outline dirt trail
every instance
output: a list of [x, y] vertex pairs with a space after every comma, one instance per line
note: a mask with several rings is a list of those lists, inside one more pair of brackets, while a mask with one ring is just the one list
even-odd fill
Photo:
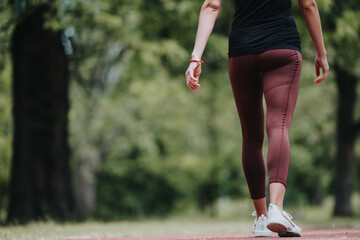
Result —
[[[360, 229], [346, 229], [342, 230], [325, 230], [307, 231], [303, 232], [303, 236], [300, 238], [279, 238], [275, 232], [271, 237], [263, 237], [255, 238], [252, 234], [246, 233], [229, 234], [209, 235], [189, 235], [169, 236], [147, 237], [137, 237], [115, 238], [92, 238], [86, 239], [82, 238], [81, 240], [243, 240], [254, 239], [258, 240], [277, 239], [304, 239], [308, 240], [312, 239], [321, 240], [334, 240], [343, 239], [360, 240]], [[71, 240], [75, 240], [72, 237]]]

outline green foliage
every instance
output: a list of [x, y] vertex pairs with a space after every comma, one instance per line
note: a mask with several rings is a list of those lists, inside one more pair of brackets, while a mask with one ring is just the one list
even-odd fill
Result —
[[[123, 26], [130, 29], [121, 29], [126, 33], [119, 42], [118, 34], [108, 35], [100, 34], [89, 38], [92, 34], [103, 31], [104, 27], [95, 25], [91, 29], [81, 28], [82, 32], [88, 33], [85, 40], [79, 35], [75, 45], [77, 49], [83, 47], [85, 55], [78, 64], [79, 68], [73, 70], [78, 72], [73, 87], [73, 99], [71, 116], [75, 159], [84, 159], [89, 151], [102, 158], [101, 171], [110, 172], [102, 169], [110, 169], [121, 175], [133, 170], [131, 162], [139, 158], [149, 171], [165, 178], [178, 193], [177, 206], [182, 206], [180, 202], [198, 200], [200, 205], [212, 204], [217, 196], [224, 195], [240, 196], [246, 187], [240, 188], [239, 182], [244, 180], [239, 159], [233, 158], [233, 154], [240, 155], [240, 129], [236, 132], [225, 123], [233, 122], [232, 125], [239, 126], [230, 86], [217, 81], [219, 79], [227, 80], [226, 60], [227, 36], [215, 35], [210, 39], [209, 48], [212, 54], [209, 58], [209, 64], [215, 66], [212, 76], [205, 73], [203, 78], [211, 81], [198, 96], [191, 94], [185, 85], [184, 72], [189, 54], [188, 50], [184, 46], [189, 45], [189, 38], [184, 38], [183, 30], [192, 34], [196, 28], [196, 20], [192, 23], [191, 30], [187, 29], [190, 23], [183, 20], [182, 15], [197, 17], [198, 9], [191, 8], [194, 4], [200, 7], [199, 3], [175, 1], [155, 7], [147, 2], [140, 5], [140, 9], [146, 9], [139, 19], [136, 14], [138, 28], [135, 28], [133, 23], [124, 22]], [[215, 187], [211, 189], [215, 197], [205, 203], [197, 192], [210, 184]], [[225, 93], [213, 90], [215, 86], [225, 90], [228, 98], [214, 97]], [[92, 45], [104, 53], [102, 58], [98, 58], [98, 52], [89, 51]], [[218, 55], [226, 62], [217, 67], [216, 63]], [[221, 154], [208, 150], [214, 147], [224, 150]], [[94, 72], [100, 74], [100, 78], [94, 77]], [[123, 21], [134, 21], [130, 17]], [[208, 138], [215, 133], [216, 138]], [[102, 180], [102, 186], [108, 184]], [[86, 153], [80, 149], [88, 149]], [[178, 26], [177, 30], [171, 26]], [[176, 12], [179, 8], [184, 10]], [[150, 22], [149, 18], [156, 20]]]
[[97, 201], [98, 207], [95, 216], [105, 220], [117, 220], [120, 218], [127, 218], [142, 217], [150, 215], [157, 215], [162, 216], [169, 213], [173, 208], [173, 206], [178, 194], [174, 188], [174, 185], [170, 185], [164, 176], [151, 172], [143, 166], [139, 164], [133, 164], [134, 166], [122, 174], [108, 170], [101, 170], [97, 175]]

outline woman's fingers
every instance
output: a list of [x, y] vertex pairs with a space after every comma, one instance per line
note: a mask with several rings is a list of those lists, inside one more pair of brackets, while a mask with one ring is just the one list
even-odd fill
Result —
[[316, 79], [313, 81], [317, 84], [321, 83], [325, 78], [323, 77], [321, 77]]
[[197, 90], [200, 85], [196, 83], [195, 83], [191, 80], [187, 80], [187, 84], [190, 89], [193, 90]]
[[196, 79], [192, 73], [190, 73], [190, 78], [193, 84], [198, 85], [196, 86], [201, 86], [198, 84], [198, 80], [199, 81], [197, 77]]
[[326, 76], [327, 78], [327, 72], [325, 76], [325, 71], [323, 68], [323, 75], [320, 77], [314, 80], [314, 81], [316, 84], [321, 83], [324, 79], [325, 81]]
[[187, 86], [193, 91], [198, 90], [198, 89], [200, 86], [199, 82], [198, 84], [198, 79], [194, 77], [193, 73], [190, 69], [186, 72]]
[[196, 90], [201, 86], [196, 82], [194, 82], [190, 80], [189, 82], [188, 80], [188, 84], [189, 88]]
[[[320, 83], [327, 78], [329, 69], [329, 65], [328, 64], [327, 59], [321, 59], [317, 58], [315, 63], [316, 73], [316, 74], [318, 78], [313, 81], [317, 84]], [[322, 75], [320, 78], [320, 67], [322, 70]]]
[[190, 84], [192, 85], [196, 85], [198, 83], [198, 79], [195, 78], [191, 72], [189, 72], [188, 77], [187, 79]]

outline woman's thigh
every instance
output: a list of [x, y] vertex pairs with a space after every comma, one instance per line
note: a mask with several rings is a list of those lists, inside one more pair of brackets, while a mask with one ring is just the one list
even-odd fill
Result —
[[262, 68], [263, 74], [263, 87], [267, 108], [267, 127], [276, 127], [289, 128], [294, 111], [297, 99], [300, 81], [302, 64], [302, 58], [301, 53], [295, 50], [285, 49], [269, 50], [261, 54], [258, 59], [260, 67]]
[[263, 86], [262, 82], [261, 71], [258, 66], [255, 55], [242, 56], [229, 58], [229, 75], [237, 109], [241, 122], [243, 134], [245, 139], [253, 138], [260, 142], [263, 136], [263, 107], [262, 103], [263, 93]]

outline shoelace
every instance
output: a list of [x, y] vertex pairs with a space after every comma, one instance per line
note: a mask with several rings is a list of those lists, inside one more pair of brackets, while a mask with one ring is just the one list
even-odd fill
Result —
[[256, 211], [253, 211], [252, 216], [257, 216], [257, 215]]
[[290, 218], [288, 219], [292, 219], [293, 218], [290, 214], [285, 211], [282, 212]]

